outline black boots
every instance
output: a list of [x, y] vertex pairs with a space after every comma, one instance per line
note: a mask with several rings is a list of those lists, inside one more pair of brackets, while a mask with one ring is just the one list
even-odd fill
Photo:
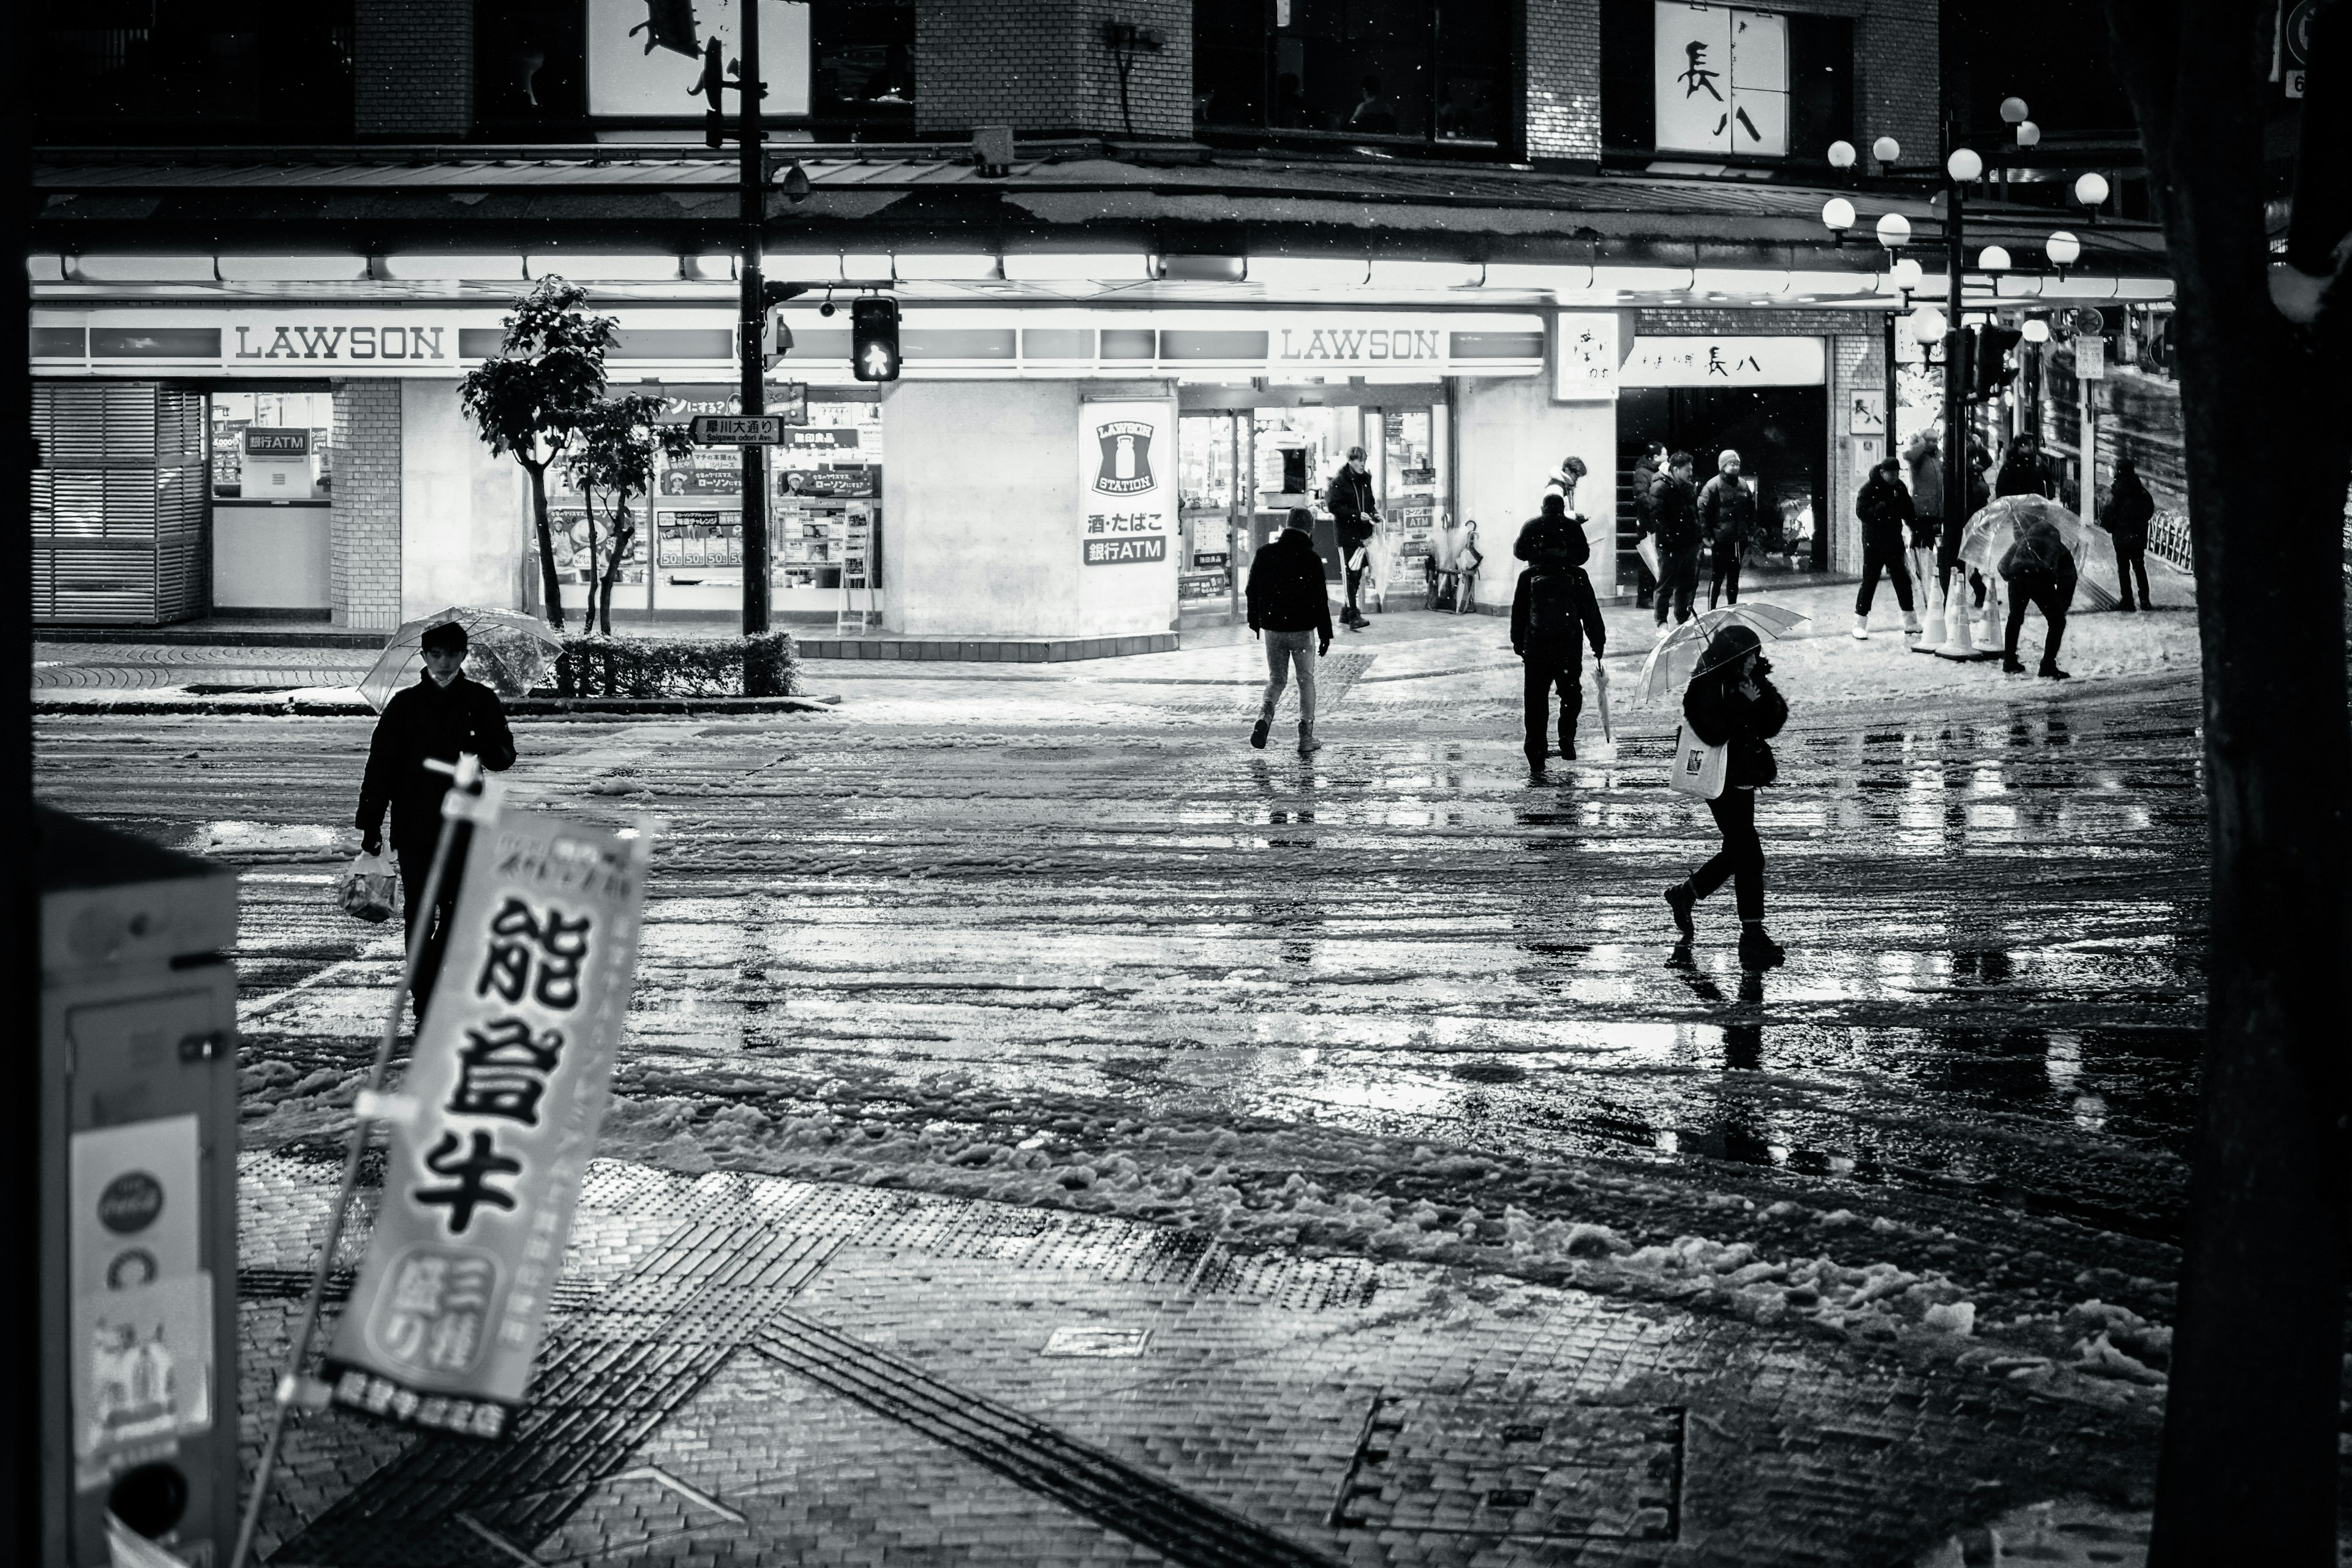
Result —
[[1760, 921], [1743, 922], [1738, 952], [1742, 969], [1754, 971], [1779, 967], [1786, 962], [1785, 949], [1767, 935]]
[[1262, 717], [1255, 724], [1249, 739], [1249, 743], [1253, 748], [1263, 750], [1266, 746], [1270, 729], [1270, 720]]
[[1668, 888], [1664, 896], [1670, 907], [1675, 922], [1683, 939], [1686, 941], [1696, 935], [1692, 914], [1696, 900], [1695, 893], [1686, 881]]

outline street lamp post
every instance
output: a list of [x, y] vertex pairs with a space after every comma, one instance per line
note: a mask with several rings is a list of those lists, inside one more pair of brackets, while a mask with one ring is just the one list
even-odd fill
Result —
[[[1963, 184], [1982, 174], [1982, 161], [1971, 149], [1951, 148], [1947, 158], [1947, 323], [1945, 380], [1945, 458], [1948, 487], [1956, 478], [1961, 511], [1965, 513], [1971, 471], [1966, 417], [1967, 384], [1963, 298], [1965, 223]], [[1951, 126], [1947, 121], [1947, 142], [1950, 140]]]
[[[767, 305], [763, 287], [765, 181], [759, 32], [761, 0], [746, 0], [740, 5], [741, 54], [740, 65], [741, 245], [740, 309], [741, 414], [755, 416], [764, 413], [763, 327]], [[764, 447], [747, 444], [742, 449], [741, 568], [742, 577], [741, 624], [745, 637], [765, 634], [770, 629], [771, 604]]]

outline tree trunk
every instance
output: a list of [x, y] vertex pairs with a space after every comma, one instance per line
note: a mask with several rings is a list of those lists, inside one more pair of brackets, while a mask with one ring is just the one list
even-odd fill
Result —
[[2107, 0], [2116, 53], [2139, 122], [2176, 282], [2178, 345], [2204, 681], [2204, 755], [2212, 885], [2208, 1028], [2150, 1563], [2157, 1568], [2229, 1563], [2330, 1565], [2336, 1562], [2338, 1401], [2346, 1289], [2343, 1111], [2347, 952], [2346, 779], [2352, 771], [2352, 724], [2347, 726], [2341, 541], [2348, 448], [2339, 373], [2270, 304], [2261, 174], [2271, 12], [2233, 0]]
[[608, 563], [601, 582], [599, 616], [604, 635], [611, 636], [610, 603], [619, 573], [634, 543], [634, 522], [628, 505], [628, 494], [625, 491], [618, 494], [608, 556]]
[[546, 463], [520, 459], [530, 477], [533, 511], [541, 569], [544, 603], [550, 626], [558, 632], [565, 629], [561, 584], [553, 550], [545, 480]]

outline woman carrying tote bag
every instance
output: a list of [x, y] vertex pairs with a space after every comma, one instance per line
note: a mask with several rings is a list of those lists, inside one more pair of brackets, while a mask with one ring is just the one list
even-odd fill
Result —
[[1744, 969], [1767, 969], [1785, 962], [1785, 950], [1767, 935], [1763, 921], [1763, 849], [1755, 824], [1755, 790], [1775, 781], [1778, 767], [1768, 740], [1780, 731], [1788, 716], [1787, 703], [1767, 679], [1770, 666], [1762, 657], [1760, 637], [1749, 627], [1733, 624], [1710, 638], [1683, 701], [1687, 731], [1706, 745], [1726, 747], [1725, 787], [1706, 803], [1723, 837], [1723, 847], [1689, 879], [1666, 889], [1664, 896], [1684, 942], [1694, 937], [1693, 910], [1696, 904], [1731, 879], [1742, 926], [1738, 953]]

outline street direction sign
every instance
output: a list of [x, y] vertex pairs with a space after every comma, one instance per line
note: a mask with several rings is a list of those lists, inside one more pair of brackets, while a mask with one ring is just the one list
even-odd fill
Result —
[[782, 415], [754, 416], [696, 416], [691, 419], [690, 437], [697, 446], [770, 447], [782, 444], [785, 420]]

